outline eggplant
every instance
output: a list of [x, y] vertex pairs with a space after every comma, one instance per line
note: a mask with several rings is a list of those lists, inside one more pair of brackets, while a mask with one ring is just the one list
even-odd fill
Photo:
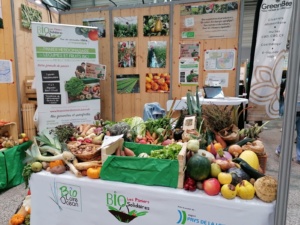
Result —
[[235, 167], [228, 169], [228, 171], [226, 171], [232, 175], [232, 180], [231, 184], [236, 185], [242, 181], [243, 180], [245, 180], [250, 181], [250, 177], [243, 169]]
[[175, 141], [176, 140], [177, 141], [182, 139], [182, 135], [184, 131], [185, 130], [179, 129], [175, 129], [173, 133], [173, 137]]

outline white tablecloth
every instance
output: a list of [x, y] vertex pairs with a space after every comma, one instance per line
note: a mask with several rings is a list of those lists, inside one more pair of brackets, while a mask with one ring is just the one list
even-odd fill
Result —
[[103, 225], [107, 224], [112, 225], [124, 224], [121, 220], [129, 222], [132, 225], [169, 225], [184, 224], [189, 225], [194, 224], [217, 225], [274, 225], [275, 202], [271, 203], [265, 203], [257, 199], [249, 200], [244, 200], [237, 198], [231, 200], [227, 200], [221, 196], [208, 196], [203, 191], [189, 192], [182, 189], [174, 189], [170, 188], [138, 185], [98, 180], [93, 180], [86, 177], [82, 178], [76, 178], [73, 174], [67, 173], [59, 175], [52, 175], [51, 173], [43, 171], [32, 175], [30, 182], [32, 206], [31, 217], [31, 225]]

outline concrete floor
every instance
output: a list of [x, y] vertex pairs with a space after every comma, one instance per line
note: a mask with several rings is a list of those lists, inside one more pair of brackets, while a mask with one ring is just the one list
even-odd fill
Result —
[[[267, 164], [266, 174], [273, 176], [277, 178], [278, 174], [279, 163], [279, 159], [274, 152], [277, 146], [280, 142], [282, 133], [280, 132], [281, 126], [281, 120], [270, 121], [267, 125], [267, 129], [264, 129], [260, 136], [261, 139], [265, 145], [265, 149], [268, 155]], [[288, 205], [286, 225], [300, 225], [300, 218], [299, 214], [300, 210], [300, 194], [299, 190], [300, 184], [300, 165], [293, 162], [291, 164], [291, 175], [290, 184]], [[25, 196], [27, 192], [24, 187], [24, 183], [18, 186], [10, 189], [5, 192], [0, 193], [0, 225], [6, 225], [11, 215], [13, 215]], [[293, 152], [293, 157], [295, 154], [295, 149]]]

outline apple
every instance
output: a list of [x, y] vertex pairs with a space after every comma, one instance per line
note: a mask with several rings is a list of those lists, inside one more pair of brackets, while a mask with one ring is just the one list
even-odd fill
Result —
[[207, 194], [211, 196], [218, 195], [220, 191], [221, 187], [220, 183], [219, 183], [218, 179], [214, 178], [210, 178], [206, 180], [203, 183], [203, 189], [205, 192]]
[[19, 136], [19, 138], [25, 138], [27, 136], [26, 133], [20, 133]]
[[88, 35], [89, 39], [93, 41], [97, 41], [98, 39], [98, 31], [94, 29], [90, 31], [89, 30]]
[[28, 137], [24, 137], [23, 140], [25, 142], [29, 141], [29, 138]]

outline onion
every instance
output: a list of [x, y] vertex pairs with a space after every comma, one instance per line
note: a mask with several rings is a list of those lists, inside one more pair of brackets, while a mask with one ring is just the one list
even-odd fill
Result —
[[232, 160], [232, 156], [229, 152], [225, 151], [222, 151], [224, 150], [220, 149], [217, 151], [216, 158], [216, 159], [227, 160]]
[[241, 154], [243, 150], [242, 151], [242, 147], [236, 144], [232, 144], [234, 145], [230, 145], [228, 149], [228, 152], [233, 156], [236, 158], [237, 157]]

